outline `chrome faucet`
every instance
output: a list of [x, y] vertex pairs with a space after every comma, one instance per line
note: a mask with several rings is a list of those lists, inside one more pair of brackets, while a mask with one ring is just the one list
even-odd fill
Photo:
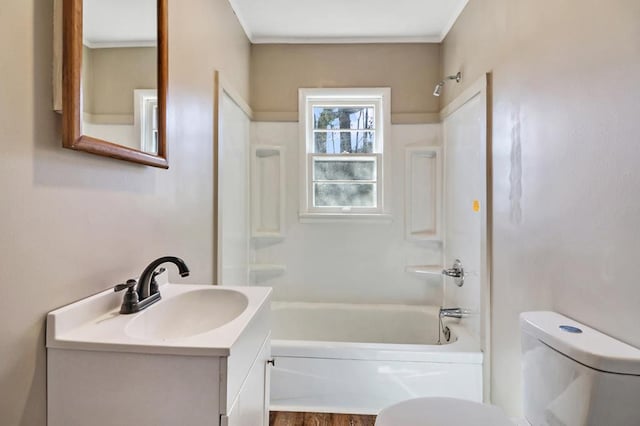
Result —
[[439, 314], [439, 318], [442, 319], [446, 317], [451, 318], [461, 319], [462, 318], [468, 316], [468, 312], [465, 311], [461, 308], [444, 308], [440, 307]]
[[444, 336], [446, 342], [449, 342], [451, 338], [451, 331], [449, 327], [444, 325], [443, 318], [453, 318], [460, 319], [466, 317], [470, 315], [470, 311], [468, 309], [456, 308], [446, 308], [440, 307], [439, 312], [439, 316], [438, 339], [437, 343], [442, 344], [441, 338]]
[[462, 287], [464, 283], [465, 275], [464, 267], [460, 259], [456, 259], [453, 264], [452, 268], [442, 270], [442, 274], [448, 277], [454, 278], [454, 281], [457, 286]]
[[120, 310], [120, 314], [129, 314], [138, 312], [146, 308], [161, 299], [161, 297], [156, 279], [159, 274], [165, 272], [165, 268], [155, 269], [164, 263], [174, 263], [178, 268], [180, 276], [184, 277], [188, 276], [190, 272], [186, 264], [182, 259], [172, 256], [165, 256], [152, 261], [143, 271], [138, 280], [132, 279], [123, 284], [119, 284], [114, 287], [115, 292], [127, 289]]

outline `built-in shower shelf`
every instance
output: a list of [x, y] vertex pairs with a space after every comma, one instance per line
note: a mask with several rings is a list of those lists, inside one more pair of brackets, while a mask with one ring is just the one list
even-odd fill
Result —
[[443, 266], [425, 265], [427, 266], [419, 265], [412, 265], [405, 268], [406, 272], [422, 277], [435, 276], [442, 276]]
[[284, 239], [286, 197], [285, 164], [284, 147], [267, 145], [254, 145], [252, 147], [251, 164], [251, 239], [270, 240]]
[[249, 264], [249, 273], [253, 274], [278, 275], [284, 273], [286, 270], [286, 266], [281, 264]]
[[441, 227], [442, 181], [441, 148], [433, 146], [424, 146], [418, 145], [405, 148], [405, 231], [407, 240], [419, 242], [424, 241], [441, 242]]
[[284, 240], [284, 235], [278, 232], [263, 232], [257, 231], [259, 232], [251, 236], [252, 239], [256, 241], [272, 241], [276, 242]]

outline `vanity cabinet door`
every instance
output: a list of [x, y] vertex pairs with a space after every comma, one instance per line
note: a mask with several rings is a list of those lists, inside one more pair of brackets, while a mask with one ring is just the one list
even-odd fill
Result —
[[265, 340], [261, 349], [248, 374], [243, 384], [236, 400], [227, 416], [221, 416], [221, 426], [268, 426], [269, 410], [270, 365], [268, 363], [271, 354], [270, 341], [270, 335]]

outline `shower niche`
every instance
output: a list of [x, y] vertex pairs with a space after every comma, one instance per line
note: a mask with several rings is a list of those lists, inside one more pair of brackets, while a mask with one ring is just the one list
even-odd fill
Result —
[[407, 239], [413, 241], [433, 241], [438, 242], [442, 240], [442, 220], [441, 215], [442, 191], [441, 148], [432, 146], [413, 146], [405, 148], [405, 231]]
[[[407, 146], [405, 152], [405, 239], [418, 244], [427, 244], [431, 243], [440, 244], [442, 240], [442, 173], [441, 148], [436, 146]], [[435, 284], [441, 284], [442, 265], [407, 265], [405, 271], [421, 278], [428, 279]]]
[[252, 146], [251, 163], [251, 239], [284, 239], [285, 187], [285, 175], [284, 148], [279, 146], [267, 145]]
[[[284, 240], [286, 197], [285, 164], [285, 150], [283, 146], [269, 145], [254, 145], [251, 149], [251, 238], [254, 251], [266, 244], [273, 244]], [[250, 279], [255, 283], [283, 274], [286, 270], [286, 266], [282, 264], [268, 263], [251, 263], [249, 267]]]

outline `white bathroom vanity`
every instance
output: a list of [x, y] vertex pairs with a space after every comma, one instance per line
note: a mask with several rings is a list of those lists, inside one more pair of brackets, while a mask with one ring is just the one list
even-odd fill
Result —
[[270, 289], [259, 287], [227, 287], [166, 284], [159, 287], [163, 299], [137, 314], [125, 315], [119, 313], [122, 295], [109, 290], [51, 312], [47, 318], [47, 348], [48, 426], [105, 426], [124, 425], [147, 426], [268, 426], [270, 335]]

